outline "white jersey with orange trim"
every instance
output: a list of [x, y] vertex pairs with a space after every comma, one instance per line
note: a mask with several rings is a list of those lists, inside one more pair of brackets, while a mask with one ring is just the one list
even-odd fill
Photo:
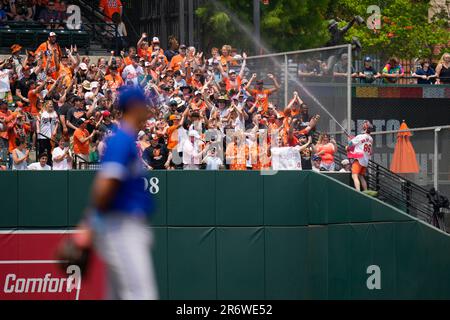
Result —
[[372, 147], [373, 143], [373, 139], [369, 134], [365, 133], [363, 134], [358, 135], [350, 141], [350, 146], [354, 149], [353, 153], [354, 157], [353, 158], [357, 159], [362, 166], [367, 167], [370, 159], [373, 152]]

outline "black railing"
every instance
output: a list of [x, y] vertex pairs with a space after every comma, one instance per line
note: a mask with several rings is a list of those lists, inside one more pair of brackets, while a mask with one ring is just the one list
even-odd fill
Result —
[[[107, 18], [103, 12], [99, 8], [99, 1], [95, 0], [72, 0], [72, 3], [78, 5], [81, 9], [83, 18], [91, 22], [101, 23], [105, 22]], [[131, 32], [134, 36], [135, 39], [140, 37], [137, 32], [132, 23], [123, 10], [122, 19], [125, 24], [127, 28], [128, 34], [129, 38]], [[117, 43], [111, 44], [110, 40], [108, 46], [108, 40], [101, 37], [96, 38], [94, 34], [94, 39], [100, 42], [108, 48], [111, 49], [116, 47]], [[111, 29], [109, 27], [108, 30], [102, 30], [102, 32], [107, 32]]]
[[79, 170], [97, 170], [101, 168], [101, 163], [99, 162], [91, 162], [87, 161], [81, 157], [77, 156], [79, 155], [74, 155], [74, 161], [73, 165], [74, 169]]
[[25, 49], [34, 50], [43, 42], [47, 40], [50, 32], [56, 32], [58, 41], [61, 47], [69, 47], [76, 44], [80, 52], [84, 52], [89, 55], [90, 44], [92, 39], [97, 40], [106, 48], [111, 50], [116, 48], [118, 44], [117, 39], [117, 27], [114, 23], [102, 22], [82, 22], [80, 30], [60, 29], [47, 29], [41, 24], [37, 22], [26, 23], [20, 22], [12, 22], [8, 24], [9, 28], [0, 28], [0, 47], [4, 47], [8, 48], [14, 44], [21, 44]]
[[[433, 222], [433, 208], [427, 199], [428, 191], [415, 183], [393, 172], [381, 165], [371, 160], [369, 163], [366, 177], [369, 189], [377, 192], [377, 198], [382, 201], [391, 205], [401, 210], [414, 217], [436, 226]], [[344, 145], [337, 143], [338, 149], [335, 155], [336, 164], [340, 164], [342, 160], [347, 159], [347, 152]], [[438, 225], [438, 227], [444, 230], [444, 225]], [[317, 139], [317, 134], [314, 138]]]

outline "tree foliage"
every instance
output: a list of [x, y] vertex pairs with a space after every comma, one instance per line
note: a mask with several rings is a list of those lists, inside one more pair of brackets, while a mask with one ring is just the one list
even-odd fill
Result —
[[[270, 0], [268, 5], [261, 4], [261, 37], [268, 48], [274, 51], [285, 51], [322, 46], [327, 40], [326, 20], [325, 15], [330, 0]], [[254, 42], [242, 31], [242, 26], [253, 32], [253, 0], [240, 1], [230, 0], [221, 0], [218, 6], [216, 1], [208, 1], [195, 12], [204, 24], [204, 41], [207, 47], [220, 46], [225, 43], [247, 50], [254, 48]]]
[[[358, 36], [366, 53], [378, 53], [384, 56], [395, 55], [405, 58], [422, 57], [432, 57], [433, 47], [440, 44], [447, 44], [449, 40], [448, 17], [444, 16], [429, 24], [428, 17], [429, 0], [274, 0], [270, 0], [268, 5], [261, 4], [261, 37], [269, 49], [273, 51], [289, 51], [323, 46], [329, 38], [327, 27], [328, 19], [337, 18], [348, 21], [352, 19], [354, 15], [359, 15], [366, 19], [372, 14], [366, 12], [369, 6], [374, 4], [380, 6], [382, 19], [381, 28], [375, 32], [364, 25], [355, 25], [346, 36], [348, 41], [354, 36]], [[253, 30], [253, 0], [247, 0], [237, 1], [233, 0], [214, 0], [206, 1], [204, 6], [197, 9], [196, 13], [203, 23], [204, 29], [204, 43], [206, 47], [219, 46], [226, 43], [247, 51], [255, 46], [252, 41], [252, 30], [248, 36], [243, 31], [242, 27]]]
[[[448, 18], [446, 20], [443, 15], [436, 15], [436, 19], [431, 24], [428, 20], [429, 1], [419, 0], [394, 0], [384, 1], [362, 0], [357, 1], [351, 0], [339, 0], [339, 5], [336, 13], [341, 18], [351, 19], [352, 15], [360, 15], [366, 19], [372, 14], [367, 12], [368, 5], [378, 4], [381, 10], [381, 28], [378, 30], [371, 30], [366, 26], [361, 26], [351, 29], [347, 36], [348, 40], [353, 36], [357, 36], [360, 40], [366, 53], [378, 53], [385, 57], [393, 55], [405, 58], [433, 58], [433, 48], [438, 45], [448, 44], [450, 37]], [[443, 51], [446, 46], [442, 46]]]

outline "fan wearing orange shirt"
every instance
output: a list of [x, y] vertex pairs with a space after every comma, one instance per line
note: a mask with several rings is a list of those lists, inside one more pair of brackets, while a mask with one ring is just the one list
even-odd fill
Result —
[[270, 89], [264, 89], [264, 84], [263, 80], [256, 81], [256, 85], [254, 89], [250, 90], [249, 89], [252, 83], [255, 79], [257, 75], [254, 73], [248, 83], [245, 89], [250, 92], [255, 99], [255, 103], [258, 107], [258, 111], [267, 112], [269, 106], [268, 97], [280, 88], [280, 86], [276, 78], [272, 74], [268, 74], [267, 77], [272, 80], [273, 80], [275, 87]]
[[236, 75], [236, 71], [233, 69], [229, 70], [228, 74], [224, 71], [223, 67], [220, 63], [219, 66], [219, 70], [220, 70], [223, 77], [223, 81], [225, 82], [227, 91], [234, 90], [239, 92], [241, 86], [242, 80], [246, 66], [246, 62], [247, 56], [245, 52], [243, 54], [243, 59], [244, 59], [240, 70], [239, 75]]
[[25, 116], [23, 112], [19, 111], [20, 112], [14, 112], [16, 118], [12, 121], [12, 125], [8, 132], [9, 147], [9, 151], [12, 155], [13, 150], [17, 147], [16, 143], [16, 139], [26, 137], [29, 133], [31, 131], [31, 127], [30, 123], [25, 122]]
[[40, 110], [37, 107], [37, 100], [38, 102], [40, 92], [44, 89], [45, 83], [46, 82], [41, 82], [36, 88], [36, 84], [34, 81], [30, 81], [30, 88], [28, 94], [28, 100], [30, 107], [30, 111], [33, 116], [37, 116], [38, 115]]
[[224, 71], [227, 72], [228, 72], [228, 66], [232, 61], [233, 59], [231, 55], [231, 50], [232, 50], [231, 46], [227, 45], [224, 45], [221, 50], [222, 54], [220, 57], [220, 64], [221, 64]]
[[128, 52], [128, 56], [126, 57], [124, 57], [124, 52], [121, 52], [121, 55], [123, 59], [124, 63], [126, 66], [131, 65], [133, 60], [136, 55], [136, 48], [132, 47], [130, 47]]
[[247, 160], [249, 157], [249, 148], [245, 140], [245, 136], [243, 132], [237, 131], [235, 136], [231, 142], [227, 144], [226, 149], [226, 163], [230, 165], [230, 170], [247, 170]]
[[170, 63], [169, 69], [173, 70], [174, 72], [180, 70], [182, 67], [183, 62], [185, 61], [187, 52], [187, 48], [186, 45], [182, 44], [179, 48], [179, 54], [173, 57]]
[[42, 67], [44, 70], [49, 62], [49, 66], [48, 73], [52, 78], [56, 80], [58, 78], [58, 74], [59, 66], [62, 54], [61, 48], [56, 41], [56, 33], [50, 32], [49, 36], [47, 41], [41, 44], [35, 52], [35, 56], [41, 53], [42, 59]]
[[267, 138], [267, 131], [265, 135], [262, 133], [266, 130], [258, 130], [255, 140], [250, 149], [252, 162], [252, 170], [266, 170], [271, 168], [270, 150], [269, 146], [269, 142]]
[[122, 78], [118, 72], [118, 67], [116, 66], [111, 66], [109, 69], [110, 72], [111, 73], [105, 76], [105, 80], [107, 83], [109, 88], [114, 92], [116, 92], [119, 87], [123, 86], [124, 82]]
[[112, 19], [113, 14], [116, 13], [120, 14], [121, 17], [123, 8], [122, 4], [120, 0], [100, 0], [99, 7], [100, 11], [102, 11], [106, 17], [105, 21], [111, 21]]
[[65, 75], [63, 82], [67, 89], [70, 86], [73, 78], [73, 74], [74, 70], [73, 69], [69, 64], [69, 57], [72, 61], [74, 66], [75, 65], [79, 65], [76, 59], [72, 56], [70, 52], [68, 54], [64, 54], [61, 58], [61, 62], [59, 66], [59, 75]]
[[74, 131], [73, 140], [73, 147], [75, 155], [84, 160], [85, 161], [89, 161], [89, 143], [97, 132], [95, 129], [90, 135], [86, 127], [90, 121], [83, 118], [79, 120], [79, 127]]

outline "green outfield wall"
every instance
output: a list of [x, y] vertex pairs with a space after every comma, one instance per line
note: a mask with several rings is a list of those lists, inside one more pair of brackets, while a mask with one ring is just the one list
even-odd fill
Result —
[[[155, 235], [154, 257], [161, 297], [165, 299], [440, 299], [450, 299], [450, 238], [445, 234], [388, 205], [355, 191], [345, 184], [327, 176], [311, 172], [281, 172], [272, 176], [262, 176], [258, 172], [202, 171], [156, 171], [148, 173], [147, 186], [157, 200], [158, 208], [151, 225]], [[87, 201], [87, 191], [94, 176], [94, 172], [75, 171], [71, 172], [0, 172], [0, 192], [3, 196], [0, 205], [0, 229], [63, 229], [73, 227], [78, 221]]]

